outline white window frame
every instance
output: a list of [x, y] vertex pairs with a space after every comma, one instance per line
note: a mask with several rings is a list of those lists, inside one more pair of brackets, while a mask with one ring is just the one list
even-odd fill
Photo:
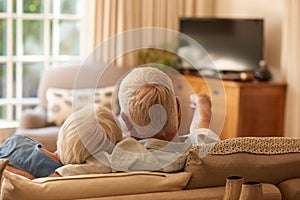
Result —
[[[55, 66], [61, 63], [73, 63], [75, 62], [80, 63], [83, 57], [84, 51], [82, 47], [84, 34], [82, 34], [83, 16], [84, 11], [81, 11], [78, 15], [68, 14], [60, 14], [60, 0], [44, 0], [44, 13], [39, 14], [23, 13], [23, 8], [22, 6], [23, 0], [17, 0], [16, 13], [13, 13], [13, 1], [9, 0], [7, 3], [7, 13], [0, 13], [0, 19], [6, 19], [7, 21], [6, 29], [7, 41], [6, 47], [7, 47], [5, 56], [0, 56], [0, 64], [6, 64], [6, 75], [7, 79], [6, 90], [7, 98], [0, 98], [0, 106], [6, 107], [6, 121], [12, 121], [19, 120], [23, 110], [22, 106], [36, 106], [39, 102], [37, 98], [23, 98], [23, 87], [22, 83], [23, 75], [23, 64], [36, 62], [43, 63], [43, 69], [47, 69], [51, 66]], [[44, 55], [23, 55], [23, 29], [22, 31], [23, 24], [23, 20], [41, 20], [44, 22], [43, 31], [44, 42], [43, 47]], [[59, 24], [60, 20], [74, 20], [80, 22], [80, 29], [79, 33], [80, 37], [79, 46], [79, 55], [59, 55], [59, 39], [60, 35], [59, 28]], [[16, 20], [16, 24], [17, 28], [16, 33], [16, 55], [13, 55], [13, 20]], [[14, 63], [16, 67], [16, 93], [14, 98], [14, 84], [13, 75]], [[50, 13], [51, 1], [53, 1], [53, 13]], [[50, 26], [52, 20], [52, 33], [50, 33]], [[14, 107], [16, 107], [15, 113], [17, 114], [14, 119]], [[84, 0], [81, 0], [81, 4], [85, 4]], [[52, 44], [49, 42], [52, 35]], [[52, 52], [50, 52], [51, 46], [52, 45]]]

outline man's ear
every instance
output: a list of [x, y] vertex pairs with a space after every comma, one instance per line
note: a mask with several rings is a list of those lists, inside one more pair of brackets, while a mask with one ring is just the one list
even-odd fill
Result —
[[128, 130], [128, 131], [132, 131], [132, 124], [125, 113], [123, 112], [120, 113], [122, 119], [124, 122]]

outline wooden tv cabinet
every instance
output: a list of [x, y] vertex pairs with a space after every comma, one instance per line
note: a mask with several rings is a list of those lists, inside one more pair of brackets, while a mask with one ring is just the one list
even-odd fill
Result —
[[[260, 82], [256, 81], [246, 82], [222, 81], [218, 81], [215, 79], [203, 79], [199, 77], [187, 75], [183, 77], [189, 82], [193, 92], [204, 92], [211, 96], [213, 100], [213, 111], [214, 123], [211, 128], [214, 129], [216, 125], [223, 128], [219, 130], [222, 139], [247, 136], [283, 136], [284, 111], [286, 88], [286, 84], [282, 83], [268, 82]], [[181, 85], [182, 81], [175, 81], [175, 90], [184, 92], [185, 88]], [[222, 95], [222, 87], [224, 90], [225, 98], [219, 98], [218, 96]], [[183, 103], [186, 111], [189, 103], [187, 101]], [[224, 127], [222, 124], [222, 119], [226, 119], [224, 123]], [[223, 82], [223, 86], [220, 88], [220, 82]], [[191, 112], [187, 115], [191, 116]]]

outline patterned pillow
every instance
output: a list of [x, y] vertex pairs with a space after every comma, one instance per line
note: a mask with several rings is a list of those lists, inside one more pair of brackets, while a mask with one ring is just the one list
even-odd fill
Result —
[[47, 103], [47, 119], [48, 123], [55, 124], [53, 125], [61, 126], [68, 116], [72, 114], [75, 111], [83, 107], [88, 104], [92, 103], [96, 103], [110, 108], [112, 107], [112, 95], [115, 89], [114, 85], [109, 87], [93, 89], [92, 88], [84, 89], [69, 89], [49, 88], [46, 93]]
[[193, 174], [187, 186], [188, 189], [203, 188], [207, 187], [224, 186], [227, 177], [235, 175], [244, 177], [244, 181], [256, 181], [270, 183], [277, 185], [282, 181], [297, 177], [300, 177], [300, 172], [299, 168], [300, 164], [300, 138], [276, 137], [239, 137], [219, 141], [218, 143], [214, 144], [195, 146], [190, 149], [184, 170]]

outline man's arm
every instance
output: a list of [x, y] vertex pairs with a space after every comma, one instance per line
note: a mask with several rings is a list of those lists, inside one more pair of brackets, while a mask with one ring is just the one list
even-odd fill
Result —
[[209, 129], [210, 127], [210, 122], [212, 113], [211, 108], [212, 104], [209, 96], [203, 93], [199, 94], [193, 94], [191, 97], [191, 102], [195, 107], [194, 115], [190, 129], [190, 137], [192, 141], [193, 145], [199, 145], [215, 143], [219, 141], [220, 139], [218, 135], [213, 131]]
[[211, 101], [209, 96], [203, 93], [199, 93], [201, 94], [193, 94], [191, 97], [191, 102], [194, 106], [195, 104], [195, 112], [193, 120], [193, 122], [192, 122], [196, 129], [201, 128], [209, 128], [212, 113], [211, 110], [211, 105], [212, 107]]

